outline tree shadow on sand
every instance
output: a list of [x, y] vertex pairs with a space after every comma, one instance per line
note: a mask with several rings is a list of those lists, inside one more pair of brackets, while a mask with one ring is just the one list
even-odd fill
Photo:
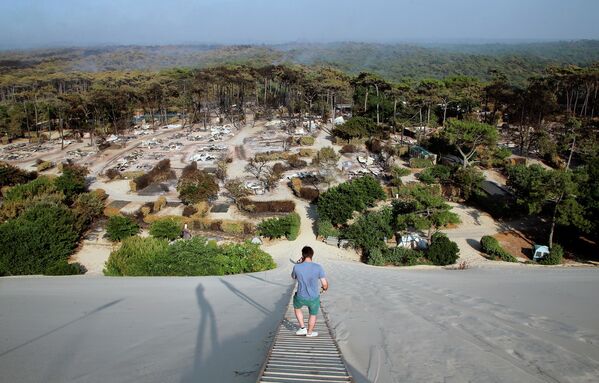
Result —
[[306, 210], [309, 218], [311, 219], [312, 223], [312, 230], [315, 237], [316, 238], [318, 237], [318, 233], [317, 222], [318, 217], [317, 206], [311, 203], [306, 206]]

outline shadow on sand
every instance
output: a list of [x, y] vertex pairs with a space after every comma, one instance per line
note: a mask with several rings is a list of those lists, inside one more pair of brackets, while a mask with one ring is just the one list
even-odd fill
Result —
[[0, 358], [8, 354], [21, 348], [37, 341], [62, 329], [79, 321], [86, 319], [86, 318], [115, 305], [119, 303], [125, 299], [121, 298], [122, 299], [115, 300], [98, 307], [95, 309], [85, 314], [51, 330], [36, 337], [30, 340], [12, 348], [0, 353]]
[[[240, 290], [228, 281], [221, 279], [222, 283], [243, 302], [261, 313], [261, 320], [254, 325], [245, 321], [239, 323], [243, 327], [231, 332], [234, 336], [227, 338], [219, 335], [219, 326], [214, 310], [206, 297], [206, 288], [200, 283], [196, 289], [197, 302], [200, 313], [193, 366], [182, 378], [181, 383], [214, 382], [253, 382], [257, 380], [260, 368], [276, 334], [277, 325], [285, 313], [291, 292], [291, 286], [282, 293], [276, 302], [274, 310], [269, 309], [255, 299]], [[263, 339], [257, 339], [258, 334], [267, 334]], [[237, 370], [231, 371], [231, 365], [237, 366]], [[270, 283], [259, 278], [254, 277], [259, 280]]]

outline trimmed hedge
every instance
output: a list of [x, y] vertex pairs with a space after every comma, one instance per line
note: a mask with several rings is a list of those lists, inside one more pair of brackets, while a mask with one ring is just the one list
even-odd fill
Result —
[[145, 238], [136, 236], [124, 240], [120, 248], [112, 252], [106, 264], [104, 274], [110, 276], [191, 276], [222, 275], [262, 271], [274, 268], [276, 265], [270, 255], [260, 250], [259, 246], [251, 243], [218, 245], [212, 241], [208, 241], [202, 237], [195, 237], [189, 240], [179, 240], [170, 245], [166, 240], [149, 237]]
[[248, 212], [257, 213], [289, 213], [295, 211], [295, 203], [289, 200], [267, 201], [254, 201], [244, 197], [238, 200], [238, 206], [243, 210]]
[[517, 262], [517, 259], [510, 254], [502, 248], [496, 238], [486, 235], [481, 238], [480, 242], [482, 251], [486, 254], [490, 256], [490, 258], [495, 260], [498, 259], [502, 260], [506, 262]]
[[279, 238], [285, 236], [288, 240], [292, 241], [296, 239], [299, 233], [300, 225], [300, 216], [294, 212], [280, 218], [272, 218], [262, 221], [258, 226], [258, 230], [261, 235], [272, 239], [275, 238]]

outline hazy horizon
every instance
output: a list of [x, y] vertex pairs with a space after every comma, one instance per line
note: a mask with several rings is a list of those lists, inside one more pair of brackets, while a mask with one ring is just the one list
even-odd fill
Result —
[[474, 0], [456, 0], [449, 2], [441, 0], [399, 0], [395, 1], [371, 0], [366, 6], [356, 0], [331, 0], [324, 2], [313, 0], [255, 0], [251, 2], [240, 0], [174, 0], [167, 2], [155, 0], [132, 0], [119, 2], [114, 0], [99, 0], [83, 2], [75, 0], [49, 0], [42, 2], [34, 0], [0, 0], [0, 49], [18, 49], [128, 45], [218, 45], [308, 43], [361, 42], [367, 43], [448, 44], [518, 43], [599, 39], [599, 23], [595, 22], [599, 10], [599, 2], [592, 0], [572, 0], [566, 3], [559, 0], [509, 0], [483, 4]]

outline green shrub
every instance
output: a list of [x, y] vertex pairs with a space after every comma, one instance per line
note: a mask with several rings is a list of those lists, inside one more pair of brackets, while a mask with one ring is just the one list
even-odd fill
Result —
[[422, 252], [415, 250], [407, 248], [397, 247], [393, 249], [388, 249], [385, 253], [385, 264], [391, 264], [397, 266], [410, 266], [427, 263]]
[[170, 245], [164, 239], [136, 237], [126, 238], [119, 249], [111, 253], [104, 271], [105, 275], [118, 276], [188, 276], [221, 275], [262, 271], [274, 268], [276, 266], [271, 256], [259, 249], [258, 245], [249, 243], [239, 244], [228, 244], [219, 247], [214, 241], [208, 241], [204, 238], [197, 237], [184, 241], [177, 241]]
[[13, 186], [19, 184], [23, 184], [35, 179], [37, 176], [37, 172], [30, 172], [22, 170], [19, 168], [8, 163], [0, 162], [0, 188], [7, 186]]
[[119, 249], [111, 253], [104, 269], [104, 274], [108, 276], [133, 276], [156, 275], [169, 275], [165, 269], [165, 264], [168, 260], [168, 242], [165, 240], [151, 237], [145, 238], [135, 236], [124, 239]]
[[76, 195], [80, 194], [86, 191], [85, 178], [88, 173], [87, 168], [76, 165], [64, 165], [62, 175], [55, 179], [55, 185], [58, 191], [62, 192], [70, 203], [74, 199]]
[[132, 219], [128, 217], [116, 215], [109, 218], [107, 229], [107, 237], [112, 241], [120, 241], [125, 238], [133, 236], [139, 233], [140, 228], [136, 222]]
[[10, 220], [0, 226], [0, 270], [9, 275], [40, 274], [45, 272], [51, 266], [57, 262], [68, 258], [76, 246], [79, 236], [76, 228], [74, 215], [65, 205], [45, 202], [40, 202], [26, 209], [18, 218]]
[[83, 232], [93, 221], [95, 219], [99, 217], [103, 214], [104, 206], [104, 200], [97, 192], [90, 192], [88, 193], [84, 193], [77, 196], [73, 205], [72, 210], [75, 214], [76, 218], [76, 224], [78, 232]]
[[563, 254], [564, 252], [562, 247], [558, 244], [554, 244], [550, 249], [550, 253], [538, 261], [538, 263], [545, 265], [557, 265], [562, 263], [563, 261]]
[[311, 136], [302, 136], [299, 141], [300, 145], [307, 146], [313, 145], [315, 141], [315, 138]]
[[44, 176], [41, 176], [36, 179], [25, 184], [20, 184], [13, 187], [6, 191], [4, 195], [4, 203], [12, 201], [23, 201], [42, 195], [56, 194], [58, 191], [52, 179]]
[[172, 219], [168, 218], [167, 219], [163, 219], [153, 222], [150, 226], [149, 232], [153, 237], [166, 239], [170, 241], [174, 240], [180, 237], [182, 230], [181, 223]]
[[367, 256], [375, 249], [385, 249], [386, 245], [385, 240], [390, 238], [393, 234], [393, 229], [391, 224], [392, 220], [392, 210], [386, 207], [376, 212], [369, 212], [361, 216], [351, 225], [343, 231], [343, 237], [349, 240], [353, 247], [361, 249], [363, 255]]
[[480, 242], [482, 251], [487, 254], [493, 259], [500, 259], [507, 262], [517, 262], [517, 259], [510, 254], [502, 248], [496, 238], [486, 235], [481, 238]]
[[45, 275], [52, 275], [56, 276], [63, 275], [76, 275], [81, 274], [82, 266], [78, 263], [73, 263], [69, 264], [66, 259], [62, 259], [47, 268], [44, 272]]
[[364, 176], [341, 184], [331, 188], [319, 195], [317, 207], [319, 216], [322, 219], [328, 220], [335, 225], [345, 224], [347, 220], [351, 218], [354, 211], [362, 211], [366, 208], [373, 205], [375, 201], [384, 199], [386, 195], [379, 182], [371, 176]]
[[182, 201], [187, 204], [195, 204], [201, 201], [206, 201], [214, 198], [218, 195], [219, 188], [218, 184], [214, 176], [202, 170], [195, 169], [191, 171], [186, 172], [184, 177], [182, 174], [177, 186], [177, 191], [179, 192], [179, 196]]
[[40, 172], [47, 170], [53, 167], [54, 165], [54, 163], [50, 161], [42, 161], [38, 164], [37, 165], [37, 171]]
[[367, 258], [367, 262], [369, 265], [378, 266], [383, 266], [387, 263], [386, 262], [385, 258], [381, 249], [377, 248], [376, 248], [371, 251], [370, 251]]
[[430, 184], [435, 183], [439, 183], [443, 184], [449, 182], [451, 175], [451, 168], [445, 165], [437, 164], [422, 171], [419, 176], [419, 180], [425, 183]]
[[412, 168], [417, 168], [417, 169], [430, 167], [434, 165], [430, 159], [420, 158], [411, 158], [409, 161], [409, 166]]
[[451, 241], [445, 236], [438, 236], [436, 240], [431, 243], [428, 249], [426, 257], [434, 264], [443, 266], [446, 265], [454, 264], [458, 258], [459, 249], [456, 243]]
[[279, 238], [285, 236], [288, 240], [292, 241], [296, 239], [299, 233], [300, 225], [300, 216], [294, 212], [280, 218], [272, 218], [262, 221], [258, 226], [258, 230], [261, 235], [270, 238]]
[[317, 231], [318, 235], [323, 237], [326, 238], [330, 236], [335, 237], [339, 237], [340, 233], [338, 229], [334, 227], [330, 221], [325, 219], [318, 219], [317, 224]]
[[465, 200], [469, 199], [480, 190], [481, 186], [480, 186], [484, 179], [482, 172], [474, 167], [470, 167], [466, 168], [458, 168], [453, 176], [453, 182], [460, 188], [462, 196]]
[[221, 228], [223, 232], [231, 234], [244, 234], [244, 229], [245, 227], [244, 222], [224, 222], [221, 224]]

